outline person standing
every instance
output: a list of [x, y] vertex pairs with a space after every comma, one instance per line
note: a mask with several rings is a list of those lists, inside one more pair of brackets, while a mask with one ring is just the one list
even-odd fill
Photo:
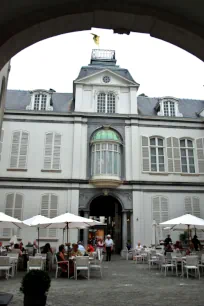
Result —
[[106, 255], [106, 261], [111, 261], [111, 254], [113, 247], [113, 240], [112, 240], [110, 235], [107, 235], [107, 237], [105, 241]]
[[201, 244], [197, 237], [197, 235], [194, 235], [194, 239], [193, 237], [192, 242], [194, 246], [195, 251], [198, 251], [198, 248], [201, 248]]
[[100, 238], [98, 238], [97, 245], [97, 251], [99, 261], [101, 258], [104, 246], [104, 243], [102, 239]]
[[166, 246], [172, 243], [172, 240], [170, 236], [171, 235], [167, 235], [167, 237], [164, 242], [164, 246]]

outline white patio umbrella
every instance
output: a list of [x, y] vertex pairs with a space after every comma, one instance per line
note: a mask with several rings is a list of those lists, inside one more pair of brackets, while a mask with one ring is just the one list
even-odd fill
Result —
[[10, 228], [14, 229], [17, 228], [21, 229], [26, 227], [28, 226], [21, 221], [15, 218], [9, 216], [1, 212], [0, 213], [0, 228]]
[[90, 219], [79, 216], [70, 213], [67, 213], [63, 214], [54, 218], [50, 219], [50, 221], [44, 223], [44, 228], [49, 228], [62, 229], [67, 230], [67, 244], [68, 242], [68, 230], [71, 229], [85, 229], [85, 228], [97, 225], [102, 225], [103, 223]]
[[186, 214], [184, 215], [170, 220], [160, 223], [161, 226], [168, 226], [173, 230], [188, 230], [188, 240], [189, 238], [189, 233], [190, 229], [195, 229], [195, 228], [199, 229], [204, 230], [204, 220], [190, 214]]
[[50, 222], [51, 219], [43, 216], [41, 215], [37, 215], [35, 216], [34, 216], [30, 218], [23, 221], [23, 223], [27, 225], [32, 227], [36, 227], [38, 231], [38, 253], [39, 251], [39, 230], [40, 228], [44, 228], [45, 226], [41, 224], [48, 222]]

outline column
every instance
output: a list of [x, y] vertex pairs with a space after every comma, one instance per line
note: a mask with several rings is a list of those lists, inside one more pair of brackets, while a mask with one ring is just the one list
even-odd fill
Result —
[[[84, 242], [84, 247], [86, 248], [88, 243], [88, 228], [83, 230], [84, 232], [83, 237], [84, 237], [83, 241], [84, 239], [83, 244]], [[84, 212], [84, 216], [85, 218], [89, 218], [89, 212]]]
[[134, 248], [135, 247], [134, 242], [134, 237], [133, 222], [133, 213], [134, 212], [130, 211], [130, 231], [131, 243], [131, 247]]
[[127, 212], [122, 212], [122, 248], [124, 249], [126, 248], [127, 238]]

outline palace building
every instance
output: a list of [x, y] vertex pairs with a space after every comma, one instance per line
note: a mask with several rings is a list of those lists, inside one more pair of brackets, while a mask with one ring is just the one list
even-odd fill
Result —
[[[117, 252], [124, 248], [128, 239], [134, 247], [139, 240], [144, 245], [151, 245], [154, 219], [157, 224], [188, 212], [204, 219], [204, 100], [180, 99], [169, 96], [153, 98], [138, 94], [139, 84], [134, 80], [129, 71], [117, 65], [114, 50], [92, 50], [90, 65], [81, 67], [78, 77], [73, 82], [73, 93], [58, 93], [51, 89], [36, 89], [31, 91], [15, 90], [8, 90], [0, 146], [0, 211], [23, 220], [38, 214], [50, 217], [69, 212], [102, 221], [106, 224], [90, 230], [70, 230], [70, 241], [75, 242], [79, 239], [85, 242], [93, 235], [103, 236], [109, 232], [115, 241]], [[52, 229], [40, 231], [41, 243], [45, 241], [55, 245], [62, 243], [64, 231]], [[35, 229], [31, 228], [15, 232], [26, 242], [36, 239], [37, 234]], [[10, 229], [1, 229], [0, 240], [9, 240], [14, 231]], [[162, 240], [167, 232], [157, 228], [157, 239]], [[179, 233], [174, 233], [175, 239]]]

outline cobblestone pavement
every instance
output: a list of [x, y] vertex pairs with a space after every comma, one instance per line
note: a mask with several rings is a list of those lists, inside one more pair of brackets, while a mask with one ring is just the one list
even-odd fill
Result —
[[[168, 306], [172, 305], [187, 306], [204, 306], [204, 274], [200, 280], [192, 278], [188, 279], [174, 276], [169, 271], [169, 276], [165, 277], [158, 270], [154, 268], [149, 272], [148, 266], [144, 264], [134, 264], [133, 261], [126, 261], [115, 255], [112, 262], [104, 262], [104, 275], [102, 281], [98, 275], [92, 272], [90, 281], [80, 277], [78, 281], [58, 278], [56, 281], [53, 274], [51, 287], [48, 296], [47, 306], [63, 306], [67, 305], [72, 306], [102, 306], [106, 305], [117, 306], [129, 304], [130, 306], [134, 305], [141, 306]], [[19, 291], [20, 284], [23, 274], [18, 273], [17, 277], [8, 280], [0, 279], [1, 292], [9, 292], [13, 294], [14, 298], [10, 305], [23, 306], [23, 296]]]

